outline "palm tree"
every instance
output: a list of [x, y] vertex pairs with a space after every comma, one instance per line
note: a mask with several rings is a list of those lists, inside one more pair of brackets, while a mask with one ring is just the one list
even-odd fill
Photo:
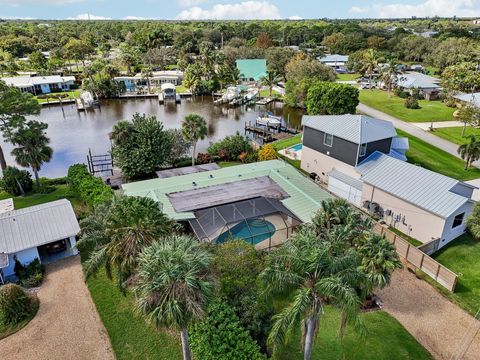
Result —
[[230, 67], [230, 72], [229, 76], [233, 84], [234, 85], [235, 85], [239, 82], [240, 78], [240, 72], [237, 67], [233, 66], [234, 67]]
[[382, 58], [379, 52], [372, 49], [369, 49], [364, 52], [362, 62], [362, 72], [368, 75], [369, 79], [369, 83], [371, 84], [373, 74], [378, 67], [379, 63], [382, 59]]
[[338, 251], [342, 246], [336, 242], [319, 241], [314, 228], [310, 226], [304, 226], [295, 235], [293, 239], [286, 243], [278, 250], [270, 254], [267, 262], [267, 266], [260, 276], [268, 292], [272, 294], [291, 295], [293, 299], [291, 303], [273, 318], [274, 322], [268, 338], [268, 342], [275, 352], [279, 345], [285, 342], [296, 326], [300, 324], [303, 332], [302, 341], [305, 360], [310, 360], [314, 339], [317, 333], [323, 311], [323, 306], [327, 300], [339, 308], [345, 315], [346, 319], [358, 320], [357, 316], [362, 302], [356, 290], [357, 284], [363, 282], [364, 275], [359, 269], [359, 260], [354, 248]]
[[480, 141], [476, 137], [476, 136], [472, 134], [467, 136], [468, 142], [459, 146], [457, 150], [461, 157], [465, 161], [465, 165], [464, 169], [467, 170], [471, 166], [473, 162], [478, 160], [480, 157]]
[[113, 199], [111, 205], [103, 207], [95, 211], [80, 223], [81, 227], [79, 246], [93, 247], [93, 251], [89, 255], [88, 259], [84, 264], [84, 271], [86, 279], [97, 272], [104, 264], [107, 275], [112, 280], [112, 270], [115, 270], [118, 277], [118, 287], [125, 292], [125, 283], [136, 269], [139, 255], [144, 248], [162, 237], [171, 235], [176, 228], [174, 221], [164, 215], [155, 201], [149, 198], [125, 196]]
[[262, 84], [268, 87], [269, 89], [269, 95], [271, 98], [272, 94], [272, 91], [274, 86], [280, 81], [280, 77], [276, 72], [271, 70], [267, 70], [267, 74], [266, 76], [262, 78]]
[[192, 142], [192, 166], [196, 165], [195, 164], [195, 155], [197, 142], [204, 139], [207, 134], [207, 125], [204, 119], [199, 115], [195, 114], [187, 115], [182, 123], [182, 134], [185, 140]]
[[11, 153], [15, 158], [16, 162], [20, 165], [26, 167], [31, 167], [34, 173], [37, 185], [40, 185], [39, 177], [38, 173], [45, 162], [49, 162], [52, 158], [53, 150], [49, 145], [50, 140], [46, 135], [45, 131], [48, 126], [48, 124], [35, 121], [29, 121], [23, 126], [19, 128], [12, 134], [11, 139], [12, 144], [16, 145], [17, 147], [13, 149]]
[[213, 285], [208, 276], [209, 265], [211, 261], [211, 255], [193, 239], [187, 236], [173, 236], [154, 243], [143, 251], [139, 259], [138, 275], [134, 289], [136, 297], [136, 306], [140, 312], [146, 314], [151, 322], [157, 327], [171, 327], [180, 331], [184, 360], [191, 360], [191, 354], [188, 337], [188, 326], [194, 322], [201, 320], [205, 314], [207, 306], [213, 295]]
[[142, 80], [146, 80], [149, 95], [151, 92], [151, 80], [150, 80], [153, 76], [153, 70], [149, 67], [145, 68], [143, 68], [141, 72]]
[[399, 76], [400, 72], [397, 67], [396, 61], [394, 59], [390, 59], [386, 65], [381, 71], [381, 79], [387, 88], [388, 96], [390, 99], [391, 95], [391, 91], [397, 82], [398, 74]]

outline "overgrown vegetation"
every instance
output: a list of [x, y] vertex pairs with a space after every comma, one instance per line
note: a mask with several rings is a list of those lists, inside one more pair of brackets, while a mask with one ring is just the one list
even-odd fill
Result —
[[69, 167], [67, 177], [71, 191], [89, 206], [92, 206], [100, 204], [111, 199], [113, 195], [113, 191], [109, 186], [105, 185], [101, 178], [95, 177], [88, 172], [86, 165], [82, 164], [76, 164]]
[[36, 258], [31, 262], [27, 265], [23, 265], [14, 255], [14, 263], [15, 261], [14, 269], [15, 275], [18, 277], [20, 285], [26, 288], [36, 287], [40, 285], [43, 280], [44, 270], [44, 266], [40, 262], [38, 258]]

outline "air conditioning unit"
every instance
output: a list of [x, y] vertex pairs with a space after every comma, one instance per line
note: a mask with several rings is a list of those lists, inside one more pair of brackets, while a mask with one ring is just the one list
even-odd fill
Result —
[[365, 202], [364, 200], [363, 206], [365, 209], [369, 209], [370, 207], [371, 202], [367, 200]]
[[385, 215], [388, 216], [392, 216], [393, 213], [392, 210], [388, 209], [385, 211]]

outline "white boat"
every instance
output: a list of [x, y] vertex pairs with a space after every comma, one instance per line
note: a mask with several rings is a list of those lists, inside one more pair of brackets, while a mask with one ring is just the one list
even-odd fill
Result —
[[245, 98], [247, 102], [252, 100], [256, 98], [257, 97], [259, 93], [258, 90], [254, 89], [252, 89], [248, 91], [245, 97]]
[[231, 101], [238, 97], [240, 93], [240, 89], [237, 87], [231, 86], [233, 87], [228, 87], [226, 93], [221, 97], [228, 101]]
[[93, 96], [89, 91], [84, 91], [80, 96], [81, 100], [84, 105], [84, 107], [91, 107], [96, 104], [96, 102]]
[[281, 123], [282, 122], [278, 119], [270, 116], [258, 116], [256, 120], [257, 124], [267, 126], [279, 126]]

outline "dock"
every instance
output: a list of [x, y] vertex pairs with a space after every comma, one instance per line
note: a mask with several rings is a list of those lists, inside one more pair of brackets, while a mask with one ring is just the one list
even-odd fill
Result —
[[292, 128], [286, 127], [281, 125], [275, 126], [270, 125], [268, 126], [263, 126], [256, 123], [254, 125], [250, 122], [245, 124], [245, 129], [244, 127], [245, 134], [250, 133], [254, 134], [255, 138], [259, 138], [265, 143], [267, 143], [292, 137], [300, 132], [299, 130]]
[[256, 103], [258, 105], [262, 105], [264, 106], [269, 104], [274, 101], [275, 101], [275, 98], [270, 97], [266, 97], [266, 98], [259, 99]]
[[157, 94], [153, 93], [137, 94], [139, 93], [124, 93], [120, 95], [119, 94], [119, 98], [124, 98], [122, 99], [129, 98], [156, 98], [157, 96]]
[[41, 106], [60, 105], [69, 104], [73, 104], [77, 101], [75, 99], [71, 98], [67, 99], [51, 100], [46, 99], [48, 100], [40, 103]]
[[80, 112], [81, 111], [85, 111], [86, 108], [84, 102], [83, 103], [82, 99], [78, 98], [76, 99], [75, 100], [76, 106], [78, 111]]

